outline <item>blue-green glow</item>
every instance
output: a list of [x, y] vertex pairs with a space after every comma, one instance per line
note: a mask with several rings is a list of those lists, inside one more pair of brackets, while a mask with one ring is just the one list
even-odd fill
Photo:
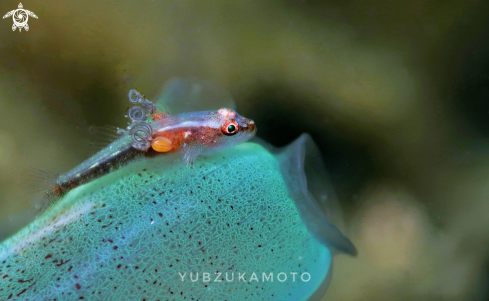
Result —
[[[245, 143], [227, 151], [199, 159], [191, 168], [167, 156], [137, 162], [71, 191], [31, 224], [4, 242], [0, 247], [0, 300], [78, 300], [81, 296], [86, 300], [261, 300], [307, 300], [325, 279], [330, 269], [332, 252], [311, 234], [311, 227], [302, 221], [304, 211], [300, 214], [283, 171], [279, 158], [256, 143]], [[215, 282], [215, 272], [222, 272], [221, 279], [234, 273], [234, 281]], [[262, 272], [273, 273], [273, 281], [263, 281]], [[287, 280], [281, 283], [277, 278], [280, 272], [287, 274]], [[310, 273], [310, 281], [301, 281], [301, 273]], [[204, 272], [210, 273], [210, 282], [204, 282], [202, 278]], [[239, 273], [246, 273], [244, 282], [237, 280]], [[199, 272], [199, 281], [190, 281], [190, 272], [194, 279]], [[258, 282], [251, 279], [253, 271], [257, 274]], [[183, 282], [179, 273], [187, 273]]]

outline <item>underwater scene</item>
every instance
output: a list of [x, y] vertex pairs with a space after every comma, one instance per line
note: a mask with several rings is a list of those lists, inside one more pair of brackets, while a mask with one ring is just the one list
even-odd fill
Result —
[[485, 300], [489, 299], [489, 123], [489, 3], [478, 1], [269, 1], [176, 1], [49, 1], [2, 2], [3, 18], [0, 27], [0, 233], [0, 300], [9, 300], [387, 300]]

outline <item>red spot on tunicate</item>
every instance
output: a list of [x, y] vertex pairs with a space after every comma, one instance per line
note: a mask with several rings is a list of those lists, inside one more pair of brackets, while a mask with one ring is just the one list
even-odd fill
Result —
[[81, 289], [81, 285], [77, 283], [75, 285], [78, 290]]
[[70, 266], [68, 270], [69, 271], [71, 271], [73, 267], [74, 266]]
[[45, 259], [48, 259], [52, 257], [52, 254], [49, 254], [45, 256]]
[[114, 246], [113, 249], [116, 250], [118, 249], [118, 246]]
[[9, 276], [7, 274], [3, 276], [3, 279], [7, 278]]
[[23, 290], [18, 294], [16, 295], [19, 296], [24, 293], [27, 289], [27, 288]]
[[59, 264], [56, 264], [58, 267], [64, 264], [65, 264], [71, 260], [63, 261], [62, 259]]
[[119, 268], [121, 267], [121, 264], [120, 264], [116, 267]]

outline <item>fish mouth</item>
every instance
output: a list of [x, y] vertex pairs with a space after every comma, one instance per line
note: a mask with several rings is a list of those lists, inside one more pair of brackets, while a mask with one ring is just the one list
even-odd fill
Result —
[[257, 128], [255, 122], [252, 120], [246, 120], [242, 126], [243, 129], [247, 132], [251, 134], [251, 136], [254, 136], [256, 134], [257, 130]]

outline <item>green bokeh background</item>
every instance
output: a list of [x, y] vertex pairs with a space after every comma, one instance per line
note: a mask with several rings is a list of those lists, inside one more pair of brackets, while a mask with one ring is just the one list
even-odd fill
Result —
[[[29, 18], [30, 31], [12, 32], [10, 17], [0, 22], [0, 219], [11, 217], [31, 204], [19, 184], [22, 171], [31, 166], [63, 173], [91, 155], [87, 128], [91, 125], [125, 125], [124, 113], [128, 106], [126, 92], [137, 87], [150, 99], [159, 91], [165, 81], [176, 76], [191, 76], [208, 80], [231, 92], [237, 101], [239, 113], [256, 120], [260, 137], [278, 146], [287, 144], [304, 132], [309, 132], [319, 145], [344, 210], [346, 233], [358, 247], [359, 257], [336, 256], [333, 283], [323, 300], [485, 300], [488, 292], [489, 218], [489, 3], [484, 1], [373, 0], [369, 1], [156, 1], [23, 1], [24, 9], [32, 10], [40, 19]], [[6, 13], [19, 5], [14, 1], [1, 1], [0, 11]]]

